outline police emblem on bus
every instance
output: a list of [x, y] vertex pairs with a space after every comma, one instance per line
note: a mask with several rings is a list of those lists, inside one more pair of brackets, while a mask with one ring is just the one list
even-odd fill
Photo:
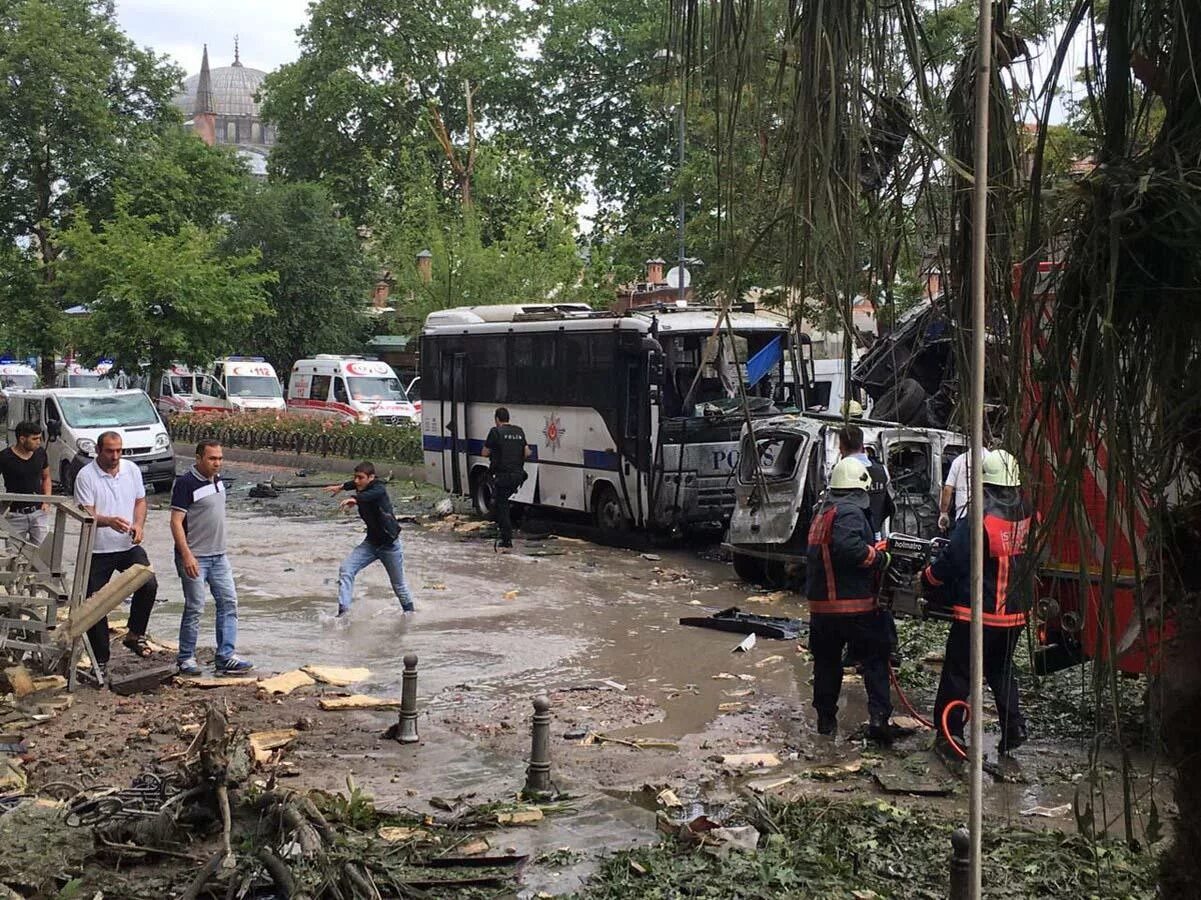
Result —
[[559, 449], [561, 437], [567, 433], [560, 420], [557, 415], [552, 415], [544, 418], [545, 422], [545, 426], [542, 432], [546, 440], [546, 446], [555, 449]]

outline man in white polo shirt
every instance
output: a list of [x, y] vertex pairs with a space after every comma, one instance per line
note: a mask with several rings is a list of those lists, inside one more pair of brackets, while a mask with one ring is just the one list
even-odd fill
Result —
[[[74, 495], [76, 502], [96, 518], [96, 526], [87, 591], [89, 597], [108, 582], [114, 573], [123, 572], [136, 564], [151, 565], [142, 544], [147, 507], [142, 476], [136, 464], [122, 457], [123, 440], [120, 434], [110, 431], [101, 434], [97, 441], [97, 458], [79, 472], [75, 482]], [[151, 655], [146, 636], [149, 618], [157, 595], [157, 579], [153, 576], [133, 594], [128, 623], [128, 632], [122, 643], [132, 652], [142, 657]], [[108, 624], [106, 616], [87, 631], [97, 661], [103, 669], [107, 667], [110, 655]]]

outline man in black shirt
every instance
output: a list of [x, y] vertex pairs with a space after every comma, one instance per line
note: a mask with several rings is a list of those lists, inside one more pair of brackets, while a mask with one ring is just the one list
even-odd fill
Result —
[[403, 550], [399, 535], [399, 526], [385, 485], [377, 480], [373, 463], [365, 461], [356, 466], [351, 480], [342, 485], [334, 485], [324, 489], [333, 495], [342, 490], [356, 490], [355, 496], [342, 501], [340, 505], [345, 511], [357, 506], [359, 515], [366, 526], [365, 540], [354, 548], [339, 568], [339, 618], [350, 610], [355, 575], [377, 558], [388, 572], [392, 587], [406, 615], [414, 612], [414, 603], [405, 581], [403, 567]]
[[510, 514], [510, 497], [518, 490], [525, 479], [524, 463], [530, 454], [524, 431], [520, 427], [509, 424], [510, 416], [507, 408], [501, 407], [495, 411], [495, 424], [486, 437], [482, 455], [489, 459], [496, 516], [500, 534], [499, 547], [512, 548], [512, 526]]
[[[50, 495], [51, 491], [51, 479], [47, 452], [41, 447], [42, 435], [40, 427], [36, 422], [24, 421], [15, 426], [16, 443], [0, 452], [0, 471], [6, 493]], [[48, 534], [47, 512], [50, 507], [45, 503], [12, 503], [6, 513], [7, 523], [21, 538], [38, 547]]]

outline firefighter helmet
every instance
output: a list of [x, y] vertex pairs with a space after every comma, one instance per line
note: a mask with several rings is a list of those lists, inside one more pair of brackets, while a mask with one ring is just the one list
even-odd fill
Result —
[[829, 485], [831, 490], [862, 490], [866, 492], [870, 486], [871, 480], [867, 468], [859, 460], [852, 458], [843, 458], [833, 467]]
[[1020, 471], [1017, 461], [1011, 453], [1002, 449], [996, 449], [985, 454], [982, 464], [982, 484], [1000, 487], [1019, 487], [1021, 483]]
[[843, 414], [848, 418], [862, 418], [864, 414], [863, 406], [856, 400], [849, 400], [843, 404]]

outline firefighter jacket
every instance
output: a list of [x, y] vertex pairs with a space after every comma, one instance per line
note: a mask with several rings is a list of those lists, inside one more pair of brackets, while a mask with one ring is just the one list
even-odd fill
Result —
[[874, 547], [873, 535], [863, 492], [852, 492], [849, 496], [829, 496], [814, 512], [808, 535], [806, 592], [811, 614], [860, 614], [876, 610], [875, 570], [885, 557]]
[[[1028, 505], [1015, 490], [1011, 499], [996, 496], [986, 489], [984, 517], [983, 622], [986, 627], [1001, 628], [1020, 627], [1026, 623], [1033, 595], [1034, 559], [1030, 545], [1034, 515]], [[954, 620], [967, 622], [971, 620], [970, 579], [971, 537], [969, 516], [956, 522], [946, 549], [922, 573], [924, 581], [933, 586], [946, 586]]]

